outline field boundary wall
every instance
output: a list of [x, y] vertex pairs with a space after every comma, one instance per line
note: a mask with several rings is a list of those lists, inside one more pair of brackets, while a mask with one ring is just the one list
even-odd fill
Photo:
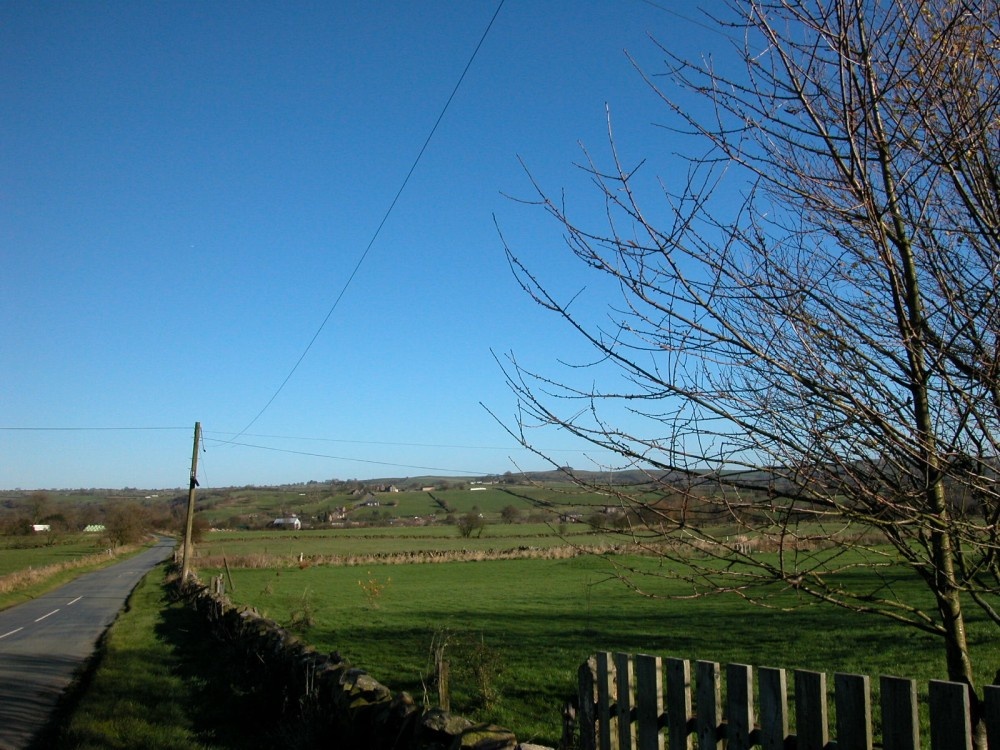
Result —
[[394, 693], [362, 669], [354, 667], [335, 654], [324, 655], [272, 621], [259, 615], [255, 609], [234, 606], [221, 589], [221, 579], [215, 579], [211, 588], [192, 577], [179, 593], [202, 618], [213, 636], [235, 652], [255, 683], [266, 690], [275, 715], [285, 720], [313, 722], [321, 734], [330, 737], [330, 747], [405, 750], [549, 750], [536, 745], [518, 743], [513, 732], [495, 725], [475, 723], [437, 708], [423, 709], [407, 692]]
[[[838, 750], [920, 750], [921, 746], [916, 680], [882, 676], [879, 681], [879, 711], [873, 712], [870, 678], [864, 675], [834, 674], [834, 738], [831, 733], [826, 674], [795, 669], [792, 684], [794, 699], [789, 698], [788, 676], [784, 669], [756, 667], [744, 665], [697, 661], [693, 671], [690, 660], [638, 654], [599, 652], [579, 667], [579, 745], [582, 750], [609, 750], [621, 748], [685, 750], [748, 750], [759, 747], [768, 750], [823, 750], [834, 747]], [[980, 715], [989, 750], [1000, 750], [1000, 686], [985, 686], [983, 701], [976, 706], [967, 684], [930, 680], [927, 691], [931, 750], [973, 750], [974, 714]], [[881, 744], [873, 744], [876, 721], [881, 733]]]

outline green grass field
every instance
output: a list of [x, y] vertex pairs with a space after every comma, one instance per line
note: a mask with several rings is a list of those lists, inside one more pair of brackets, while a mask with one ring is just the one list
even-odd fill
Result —
[[543, 548], [574, 544], [596, 546], [620, 543], [620, 539], [609, 533], [595, 533], [585, 524], [570, 524], [559, 534], [551, 525], [540, 524], [495, 524], [487, 526], [481, 533], [462, 538], [453, 525], [438, 525], [419, 527], [389, 526], [316, 531], [298, 531], [240, 532], [224, 531], [207, 533], [197, 546], [196, 555], [200, 558], [225, 556], [229, 558], [256, 555], [267, 555], [291, 563], [300, 557], [345, 557], [429, 551], [494, 550], [515, 549], [520, 547]]
[[[304, 638], [321, 651], [337, 651], [394, 690], [408, 690], [420, 701], [431, 670], [431, 645], [443, 637], [451, 639], [453, 711], [474, 719], [490, 720], [513, 729], [521, 740], [556, 745], [559, 733], [561, 704], [574, 693], [577, 666], [595, 651], [606, 650], [822, 671], [898, 675], [924, 680], [945, 677], [943, 651], [936, 638], [883, 620], [801, 602], [789, 594], [776, 600], [784, 605], [802, 605], [794, 613], [760, 609], [734, 597], [669, 601], [639, 597], [616, 579], [606, 558], [583, 556], [570, 559], [460, 562], [438, 564], [298, 567], [232, 570], [232, 600], [254, 606], [278, 622], [301, 628]], [[990, 627], [975, 618], [969, 628], [980, 675], [990, 677], [1000, 664]], [[916, 601], [926, 598], [918, 583], [901, 578], [893, 584], [898, 592]], [[660, 593], [685, 593], [676, 583], [660, 581]], [[630, 560], [656, 572], [657, 560]], [[498, 696], [485, 702], [483, 685]], [[220, 571], [202, 570], [203, 577]]]
[[32, 536], [0, 536], [0, 577], [26, 568], [65, 563], [98, 552], [103, 547], [99, 535], [87, 534], [62, 535], [52, 539], [46, 533]]

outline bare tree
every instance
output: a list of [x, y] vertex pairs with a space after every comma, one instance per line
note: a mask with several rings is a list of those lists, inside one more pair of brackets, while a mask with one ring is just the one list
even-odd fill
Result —
[[44, 491], [36, 491], [31, 493], [27, 499], [26, 505], [26, 509], [30, 517], [31, 523], [40, 523], [45, 517], [53, 512], [53, 503], [50, 495]]
[[112, 504], [107, 508], [105, 516], [105, 534], [112, 548], [137, 543], [141, 541], [148, 531], [149, 510], [134, 502], [130, 502]]
[[464, 538], [470, 538], [475, 533], [477, 537], [481, 537], [482, 534], [487, 525], [485, 520], [480, 513], [474, 512], [469, 512], [458, 518], [456, 523], [460, 536]]
[[[539, 202], [562, 227], [567, 247], [594, 273], [613, 282], [601, 318], [536, 273], [523, 250], [506, 249], [516, 277], [535, 301], [562, 318], [597, 354], [593, 363], [548, 372], [510, 355], [500, 361], [520, 406], [511, 432], [530, 448], [538, 427], [555, 426], [619, 457], [618, 468], [646, 468], [649, 480], [640, 487], [601, 486], [627, 510], [633, 540], [674, 561], [697, 595], [730, 591], [759, 602], [781, 587], [859, 612], [876, 613], [941, 637], [950, 679], [975, 684], [965, 625], [969, 606], [1000, 627], [1000, 498], [996, 489], [1000, 408], [1000, 40], [1000, 8], [995, 0], [755, 0], [732, 5], [739, 23], [719, 23], [728, 35], [739, 36], [739, 67], [731, 73], [676, 57], [664, 46], [667, 76], [646, 79], [665, 106], [670, 144], [700, 143], [681, 175], [647, 180], [648, 167], [622, 163], [609, 118], [609, 168], [588, 156], [585, 168], [606, 208], [596, 221], [580, 220], [533, 179]], [[836, 573], [861, 566], [888, 577], [905, 568], [927, 585], [934, 606], [899, 599], [888, 586], [851, 587]], [[724, 189], [737, 181], [740, 200]]]
[[503, 522], [507, 524], [511, 524], [519, 521], [522, 515], [520, 510], [513, 505], [509, 504], [502, 508], [500, 515]]

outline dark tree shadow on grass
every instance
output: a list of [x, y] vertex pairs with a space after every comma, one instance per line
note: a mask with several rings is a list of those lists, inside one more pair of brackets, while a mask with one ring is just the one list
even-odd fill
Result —
[[[169, 733], [170, 716], [178, 715], [184, 718], [179, 723], [188, 729], [188, 740], [178, 738], [179, 746], [160, 738], [171, 746], [183, 747], [188, 745], [206, 750], [279, 750], [315, 746], [318, 739], [313, 725], [282, 716], [279, 705], [236, 650], [213, 636], [196, 612], [174, 598], [171, 589], [159, 580], [154, 585], [163, 586], [163, 603], [153, 627], [155, 638], [168, 647], [170, 657], [164, 658], [162, 649], [156, 649], [156, 653], [134, 658], [138, 664], [155, 662], [161, 676], [164, 669], [183, 683], [183, 691], [167, 691], [157, 685], [158, 678], [153, 669], [147, 679], [132, 685], [127, 695], [107, 698], [111, 702], [125, 700], [145, 707], [144, 720], [155, 729], [158, 715], [163, 717], [162, 732]], [[94, 747], [94, 738], [71, 736], [67, 730], [83, 696], [96, 689], [94, 675], [100, 667], [106, 646], [103, 642], [62, 698], [48, 726], [36, 738], [28, 750], [73, 750], [80, 747]], [[146, 747], [147, 740], [136, 736], [134, 748]]]

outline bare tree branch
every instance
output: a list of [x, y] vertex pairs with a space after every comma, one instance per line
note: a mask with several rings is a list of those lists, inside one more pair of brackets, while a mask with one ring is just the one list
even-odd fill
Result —
[[[529, 173], [533, 199], [562, 228], [566, 247], [592, 274], [614, 283], [600, 318], [578, 298], [563, 299], [536, 269], [531, 248], [505, 247], [512, 272], [527, 295], [570, 327], [596, 353], [591, 362], [547, 373], [509, 354], [497, 359], [518, 402], [517, 424], [507, 430], [534, 451], [532, 435], [553, 426], [619, 458], [623, 467], [646, 470], [648, 482], [620, 488], [581, 473], [576, 481], [611, 498], [629, 519], [622, 533], [647, 553], [672, 562], [661, 570], [689, 583], [689, 596], [730, 593], [766, 606], [783, 606], [779, 592], [895, 620], [942, 637], [950, 678], [975, 685], [964, 621], [971, 606], [1000, 627], [1000, 463], [1000, 8], [995, 0], [755, 0], [732, 7], [744, 40], [739, 71], [721, 72], [712, 61], [681, 60], [662, 44], [667, 76], [643, 75], [668, 115], [663, 132], [687, 146], [687, 171], [652, 180], [649, 163], [624, 164], [608, 114], [609, 159], [602, 166], [585, 151], [583, 168], [603, 201], [602, 216], [577, 218]], [[900, 575], [918, 576], [931, 596], [928, 603], [907, 600], [893, 585]], [[620, 561], [619, 575], [642, 594], [647, 571]], [[687, 108], [692, 94], [708, 107]]]

